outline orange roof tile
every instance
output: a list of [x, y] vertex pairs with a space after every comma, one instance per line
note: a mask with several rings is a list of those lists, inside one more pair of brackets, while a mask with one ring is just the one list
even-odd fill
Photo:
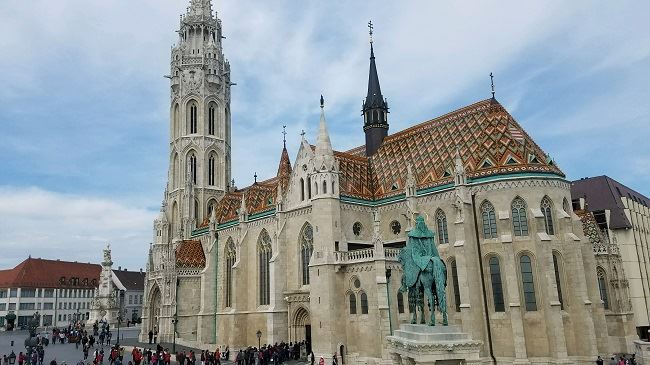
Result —
[[30, 257], [12, 269], [0, 271], [0, 287], [6, 288], [11, 287], [50, 288], [94, 288], [98, 286], [98, 282], [101, 270], [101, 266], [96, 264], [83, 263], [33, 258]]
[[206, 263], [206, 259], [201, 242], [198, 240], [183, 240], [176, 249], [176, 266], [183, 268], [201, 268], [205, 267]]

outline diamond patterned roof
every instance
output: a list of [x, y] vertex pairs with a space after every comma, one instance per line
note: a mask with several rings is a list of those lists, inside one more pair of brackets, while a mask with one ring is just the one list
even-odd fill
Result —
[[203, 268], [206, 264], [206, 260], [202, 245], [199, 240], [183, 240], [176, 249], [176, 266], [186, 268]]
[[365, 147], [361, 146], [335, 156], [340, 160], [342, 195], [368, 199], [380, 199], [403, 193], [406, 179], [406, 165], [411, 164], [416, 177], [418, 190], [453, 182], [453, 168], [456, 151], [460, 153], [468, 178], [476, 178], [494, 175], [521, 172], [547, 172], [565, 176], [552, 161], [548, 161], [545, 154], [512, 117], [495, 99], [487, 99], [388, 136], [374, 155], [369, 158], [364, 157]]

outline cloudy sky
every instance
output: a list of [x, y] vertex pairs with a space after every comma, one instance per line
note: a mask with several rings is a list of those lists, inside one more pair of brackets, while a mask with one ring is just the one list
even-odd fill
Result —
[[[364, 143], [359, 109], [366, 90], [369, 48], [366, 24], [371, 18], [375, 25], [375, 48], [382, 89], [391, 106], [390, 123], [393, 132], [491, 96], [489, 72], [496, 74], [497, 97], [571, 179], [606, 174], [650, 196], [650, 21], [650, 2], [630, 2], [546, 1], [475, 1], [471, 2], [393, 1], [267, 1], [239, 0], [214, 3], [225, 31], [224, 49], [232, 67], [233, 88], [232, 105], [234, 178], [239, 187], [252, 183], [254, 171], [266, 178], [275, 173], [282, 144], [282, 124], [287, 124], [289, 155], [295, 156], [302, 128], [313, 142], [318, 124], [318, 97], [325, 94], [328, 121], [334, 148], [344, 150]], [[131, 269], [143, 268], [152, 231], [151, 222], [159, 208], [167, 172], [169, 81], [161, 77], [169, 72], [170, 47], [175, 41], [179, 18], [190, 0], [1, 0], [0, 5], [0, 156], [0, 268], [13, 266], [28, 256], [99, 262], [102, 244], [112, 243], [115, 263]]]

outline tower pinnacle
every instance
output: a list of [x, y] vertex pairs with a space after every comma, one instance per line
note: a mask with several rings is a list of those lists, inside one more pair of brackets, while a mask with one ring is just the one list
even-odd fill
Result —
[[381, 92], [374, 53], [373, 26], [372, 22], [368, 23], [370, 38], [370, 61], [368, 85], [367, 95], [362, 108], [364, 119], [364, 129], [366, 136], [366, 156], [370, 156], [374, 154], [381, 145], [388, 132], [388, 124], [387, 120], [388, 108], [387, 102]]

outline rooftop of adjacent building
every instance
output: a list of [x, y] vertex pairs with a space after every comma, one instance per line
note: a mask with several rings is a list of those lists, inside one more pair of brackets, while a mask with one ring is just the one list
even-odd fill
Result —
[[[90, 289], [97, 288], [102, 266], [98, 264], [84, 263], [59, 260], [36, 258], [30, 256], [12, 269], [0, 270], [0, 288], [35, 288]], [[143, 290], [145, 272], [123, 270], [120, 266], [114, 273], [127, 290]]]
[[626, 186], [606, 175], [596, 177], [584, 178], [572, 182], [571, 187], [571, 193], [573, 201], [584, 197], [586, 205], [586, 210], [593, 212], [610, 210], [610, 218], [609, 229], [632, 228], [632, 224], [628, 219], [625, 213], [625, 207], [621, 198], [626, 198], [647, 208], [650, 203], [650, 198]]

